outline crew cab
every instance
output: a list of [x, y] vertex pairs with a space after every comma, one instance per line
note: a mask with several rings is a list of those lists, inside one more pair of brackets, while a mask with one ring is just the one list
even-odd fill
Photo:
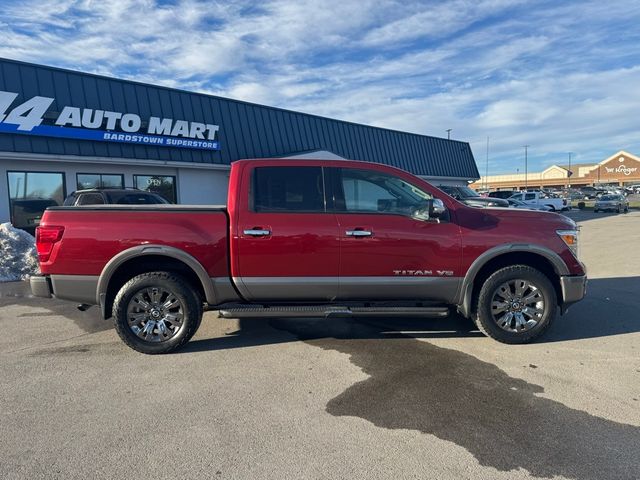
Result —
[[548, 207], [553, 211], [561, 211], [569, 208], [567, 200], [563, 198], [556, 198], [539, 191], [522, 191], [524, 192], [519, 192], [509, 197], [511, 199], [520, 201], [528, 205], [537, 206], [544, 206]]
[[222, 317], [254, 317], [415, 316], [440, 319], [455, 310], [474, 321], [482, 332], [504, 343], [526, 343], [540, 336], [551, 324], [558, 313], [583, 297], [586, 285], [586, 270], [577, 257], [578, 229], [573, 221], [559, 214], [505, 208], [482, 209], [466, 206], [418, 177], [390, 166], [346, 160], [257, 159], [236, 161], [231, 167], [227, 206], [139, 205], [105, 205], [48, 207], [36, 232], [36, 243], [42, 275], [30, 278], [33, 295], [77, 301], [81, 306], [98, 305], [104, 318], [113, 318], [117, 332], [126, 344], [142, 353], [167, 353], [185, 344], [197, 330], [205, 310], [217, 310]]

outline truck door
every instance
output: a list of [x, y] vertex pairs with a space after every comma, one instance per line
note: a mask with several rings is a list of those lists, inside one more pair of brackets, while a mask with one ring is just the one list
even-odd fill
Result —
[[445, 217], [439, 222], [425, 218], [424, 213], [425, 200], [433, 198], [432, 194], [398, 177], [375, 170], [343, 168], [330, 169], [335, 200], [336, 214], [340, 231], [341, 249], [339, 299], [383, 300], [416, 299], [450, 301], [454, 298], [461, 280], [460, 264], [461, 256], [461, 242], [459, 228]]
[[240, 199], [233, 241], [236, 248], [232, 248], [232, 274], [237, 287], [246, 299], [254, 301], [276, 301], [280, 300], [319, 301], [333, 300], [337, 297], [339, 266], [339, 238], [337, 222], [334, 212], [327, 209], [324, 169], [320, 166], [271, 166], [258, 164], [244, 173], [243, 184], [248, 185], [248, 195]]

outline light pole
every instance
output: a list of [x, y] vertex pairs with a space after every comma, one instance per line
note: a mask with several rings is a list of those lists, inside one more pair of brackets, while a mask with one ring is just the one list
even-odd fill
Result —
[[489, 137], [487, 136], [486, 156], [485, 176], [485, 190], [488, 190], [488, 179], [489, 159]]
[[447, 138], [450, 139], [450, 132], [453, 130], [450, 128], [448, 129], [446, 129], [447, 134]]
[[571, 178], [572, 174], [571, 167], [571, 162], [572, 152], [568, 152], [569, 157], [568, 174], [568, 189], [572, 188], [571, 187]]
[[528, 147], [530, 147], [530, 145], [524, 145], [523, 147], [525, 150], [525, 192], [528, 188]]

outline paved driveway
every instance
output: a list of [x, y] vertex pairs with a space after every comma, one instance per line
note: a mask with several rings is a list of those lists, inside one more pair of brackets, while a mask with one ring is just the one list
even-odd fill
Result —
[[583, 226], [581, 252], [591, 275], [588, 297], [558, 321], [543, 341], [527, 346], [504, 346], [480, 335], [464, 319], [383, 321], [309, 320], [242, 321], [220, 320], [211, 311], [191, 344], [183, 352], [157, 357], [140, 355], [123, 346], [108, 322], [100, 320], [95, 309], [82, 313], [66, 302], [28, 298], [22, 284], [0, 285], [0, 439], [0, 478], [150, 478], [227, 478], [250, 479], [345, 478], [472, 478], [505, 479], [540, 477], [588, 479], [640, 478], [640, 211], [624, 215], [573, 213]]

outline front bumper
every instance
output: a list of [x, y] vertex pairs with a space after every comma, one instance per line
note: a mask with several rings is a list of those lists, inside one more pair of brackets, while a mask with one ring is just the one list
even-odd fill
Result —
[[562, 305], [565, 306], [576, 302], [582, 299], [586, 294], [587, 277], [585, 274], [580, 276], [560, 276], [560, 283], [562, 294]]
[[50, 298], [52, 297], [52, 290], [50, 281], [48, 277], [44, 276], [31, 276], [30, 279], [30, 284], [31, 290], [33, 295], [37, 297]]

